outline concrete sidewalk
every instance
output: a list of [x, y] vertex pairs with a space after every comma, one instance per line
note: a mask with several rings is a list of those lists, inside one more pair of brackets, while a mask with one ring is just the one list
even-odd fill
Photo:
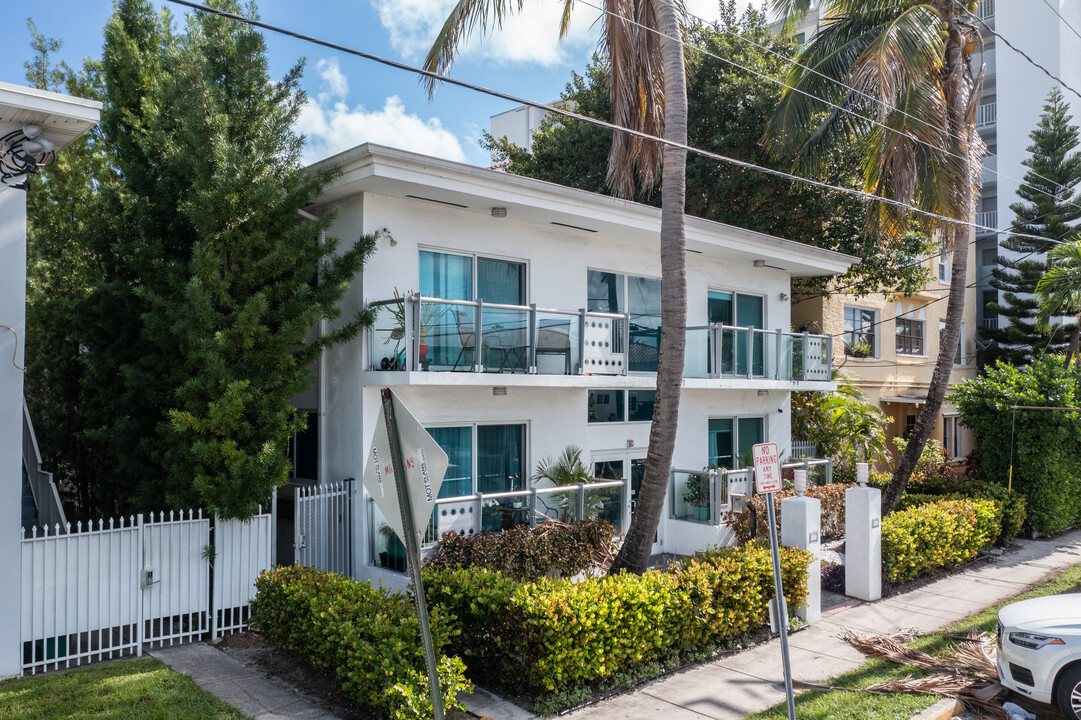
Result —
[[[1050, 540], [1018, 541], [1021, 548], [994, 561], [923, 586], [917, 590], [870, 603], [840, 608], [825, 615], [821, 621], [789, 637], [794, 678], [817, 683], [857, 667], [865, 660], [862, 654], [835, 636], [845, 627], [864, 633], [891, 633], [911, 626], [925, 632], [937, 630], [1022, 592], [1073, 565], [1081, 563], [1081, 531], [1075, 531]], [[654, 682], [640, 689], [566, 715], [577, 720], [652, 720], [660, 716], [668, 720], [729, 720], [766, 709], [785, 700], [779, 639], [774, 640], [739, 653]]]
[[247, 667], [207, 643], [192, 643], [150, 651], [150, 656], [160, 660], [176, 671], [191, 676], [199, 686], [255, 720], [284, 720], [293, 718], [307, 720], [339, 720], [336, 716], [325, 711], [294, 690], [276, 683], [254, 668]]

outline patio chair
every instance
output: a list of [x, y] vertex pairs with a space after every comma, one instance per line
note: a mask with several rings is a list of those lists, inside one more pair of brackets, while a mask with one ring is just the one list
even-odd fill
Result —
[[565, 374], [571, 374], [570, 327], [570, 319], [543, 319], [538, 322], [536, 354], [539, 356], [544, 355], [560, 355], [564, 356]]
[[[473, 353], [473, 359], [476, 355], [476, 335], [473, 313], [455, 310], [453, 312], [461, 346], [459, 353], [451, 370], [456, 370], [464, 354], [467, 350]], [[475, 362], [475, 358], [469, 365], [470, 369]]]

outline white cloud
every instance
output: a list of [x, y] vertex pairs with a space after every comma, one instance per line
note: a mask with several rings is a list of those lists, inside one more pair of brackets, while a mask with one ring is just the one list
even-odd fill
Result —
[[[570, 63], [575, 50], [590, 48], [596, 43], [598, 28], [595, 21], [599, 14], [597, 10], [582, 3], [575, 4], [567, 36], [562, 46], [558, 41], [558, 32], [563, 6], [562, 0], [529, 0], [521, 10], [505, 18], [502, 28], [484, 33], [476, 31], [462, 43], [458, 57], [513, 63], [530, 63], [548, 67]], [[389, 33], [391, 45], [402, 55], [411, 60], [423, 59], [457, 0], [370, 0], [377, 11], [382, 25]]]
[[332, 96], [340, 98], [345, 98], [348, 94], [348, 81], [345, 75], [341, 71], [338, 59], [334, 58], [329, 60], [325, 59], [320, 59], [316, 65], [316, 68], [323, 80]]
[[303, 110], [297, 124], [297, 130], [307, 137], [303, 161], [309, 164], [366, 142], [386, 145], [410, 151], [461, 162], [466, 161], [466, 155], [458, 138], [443, 126], [438, 118], [422, 119], [417, 114], [408, 114], [399, 96], [389, 96], [381, 109], [368, 111], [364, 106], [349, 107], [345, 101], [331, 102], [323, 92], [315, 101], [310, 100]]

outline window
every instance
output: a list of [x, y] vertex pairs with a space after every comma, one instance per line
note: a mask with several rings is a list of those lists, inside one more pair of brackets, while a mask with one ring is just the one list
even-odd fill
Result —
[[924, 321], [909, 318], [900, 317], [896, 319], [896, 354], [923, 356], [925, 352], [924, 345]]
[[[960, 330], [959, 336], [954, 358], [954, 364], [960, 365], [963, 364], [963, 356], [962, 349], [965, 335], [964, 324], [962, 323]], [[939, 336], [940, 348], [945, 331], [946, 324], [945, 320], [939, 320], [939, 328], [940, 334]]]
[[477, 492], [486, 493], [507, 492], [526, 488], [528, 477], [525, 464], [525, 425], [468, 425], [467, 426], [426, 428], [433, 438], [448, 455], [448, 468], [439, 494], [440, 498], [467, 496]]
[[287, 455], [291, 464], [291, 478], [318, 481], [319, 415], [315, 412], [306, 412], [307, 428], [293, 435], [289, 440], [287, 448]]
[[659, 349], [661, 312], [661, 282], [657, 279], [594, 270], [588, 270], [587, 309], [595, 312], [626, 313], [630, 314], [630, 346], [628, 356], [628, 370], [640, 372], [656, 372]]
[[998, 254], [997, 248], [986, 248], [981, 251], [981, 264], [984, 266], [991, 266], [995, 265]]
[[914, 431], [916, 422], [916, 415], [910, 415], [912, 414], [906, 416], [906, 422], [902, 437], [906, 440], [908, 440]]
[[952, 260], [950, 253], [944, 253], [938, 257], [938, 280], [942, 283], [949, 284], [950, 280], [950, 265]]
[[875, 311], [867, 309], [852, 307], [844, 307], [844, 329], [845, 351], [846, 355], [857, 357], [877, 357]]
[[423, 296], [443, 299], [472, 301], [480, 297], [487, 303], [517, 305], [526, 305], [526, 268], [525, 263], [422, 250], [420, 254], [420, 292]]
[[752, 462], [751, 455], [752, 446], [765, 441], [765, 419], [761, 417], [744, 417], [740, 418], [711, 418], [708, 425], [709, 441], [709, 463], [719, 467], [733, 469], [750, 466]]
[[959, 416], [953, 415], [943, 417], [944, 430], [943, 447], [946, 451], [948, 456], [951, 460], [957, 460], [962, 459], [964, 455], [962, 444], [962, 431], [959, 421]]
[[647, 422], [652, 420], [656, 392], [651, 390], [590, 390], [588, 394], [588, 422], [593, 423], [620, 422]]
[[[708, 291], [708, 323], [717, 323], [744, 328], [751, 327], [759, 329], [764, 328], [764, 299], [760, 296], [718, 291]], [[721, 342], [721, 374], [743, 376], [748, 374], [748, 333], [735, 330], [724, 330]], [[755, 332], [751, 351], [752, 375], [760, 377], [764, 375], [765, 351], [764, 346], [765, 339], [763, 334]]]

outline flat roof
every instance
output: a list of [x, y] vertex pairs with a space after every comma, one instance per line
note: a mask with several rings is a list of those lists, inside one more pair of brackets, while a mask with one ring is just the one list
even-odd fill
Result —
[[[312, 171], [336, 169], [340, 174], [314, 203], [315, 209], [355, 194], [367, 192], [447, 203], [468, 211], [489, 214], [492, 207], [505, 207], [509, 218], [546, 225], [553, 224], [587, 236], [596, 233], [659, 246], [660, 212], [659, 208], [530, 178], [454, 162], [379, 145], [366, 143], [311, 165]], [[685, 215], [687, 251], [749, 264], [759, 263], [797, 278], [845, 273], [860, 258], [718, 222]]]
[[41, 127], [43, 136], [52, 141], [58, 151], [98, 123], [102, 104], [99, 102], [0, 81], [0, 123], [10, 123], [17, 126], [34, 125]]

